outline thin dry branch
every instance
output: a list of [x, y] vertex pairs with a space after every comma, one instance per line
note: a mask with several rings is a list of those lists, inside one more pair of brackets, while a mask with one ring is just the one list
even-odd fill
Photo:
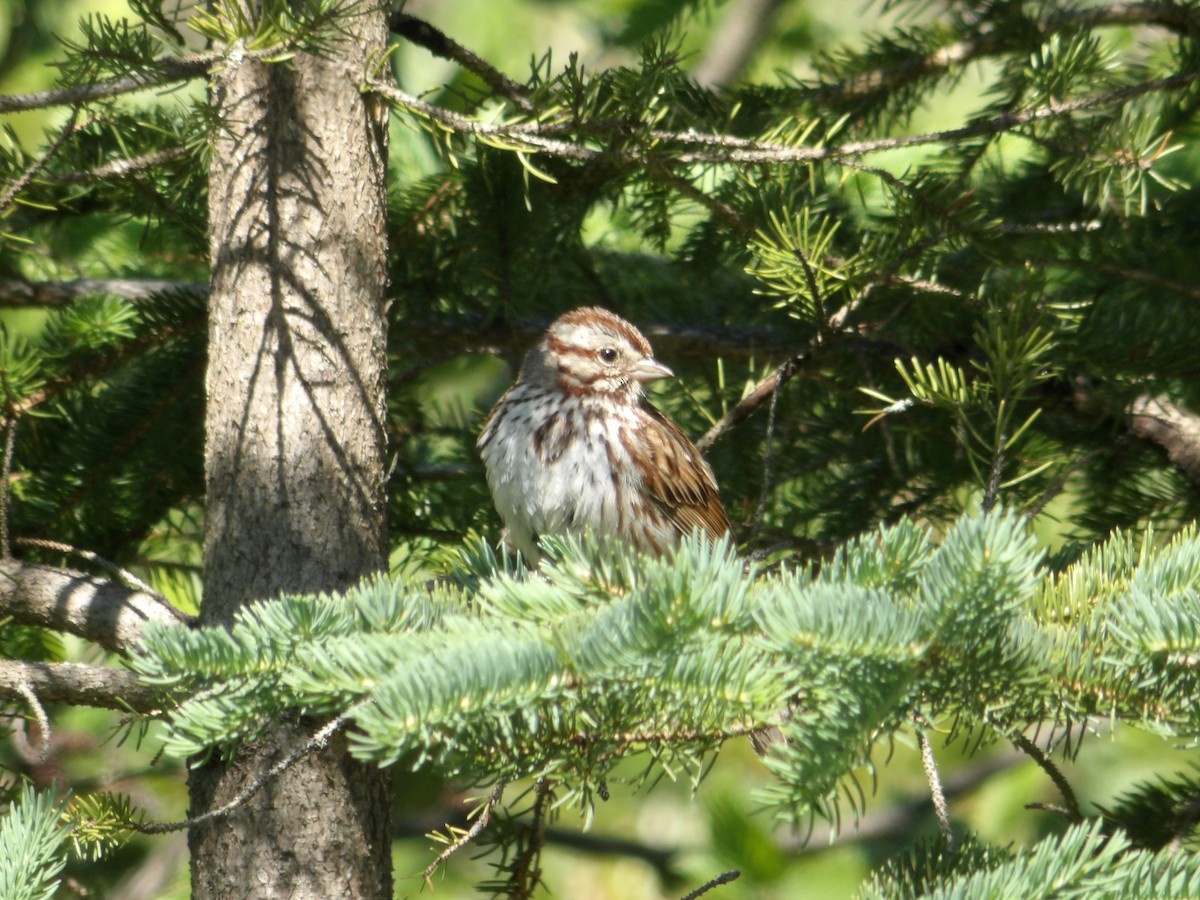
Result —
[[161, 834], [190, 829], [205, 822], [224, 817], [243, 805], [271, 781], [308, 755], [326, 748], [333, 736], [347, 725], [345, 717], [337, 717], [328, 722], [303, 743], [293, 748], [281, 759], [264, 772], [253, 778], [229, 801], [194, 818], [165, 823], [146, 823], [132, 822], [126, 823], [130, 829], [146, 834]]
[[497, 783], [488, 797], [475, 820], [458, 838], [447, 846], [423, 871], [423, 877], [432, 892], [433, 888], [431, 878], [434, 872], [448, 859], [472, 841], [486, 828], [490, 821], [491, 813], [500, 802], [507, 782], [501, 778]]
[[0, 659], [0, 697], [7, 701], [14, 701], [25, 696], [21, 686], [28, 686], [42, 703], [56, 703], [146, 713], [153, 712], [161, 707], [161, 700], [153, 689], [142, 683], [134, 673], [118, 668], [70, 663], [42, 663]]
[[77, 105], [90, 101], [158, 87], [204, 75], [212, 64], [221, 58], [219, 54], [205, 53], [181, 57], [163, 57], [155, 60], [153, 68], [136, 75], [121, 76], [88, 84], [71, 86], [24, 94], [0, 95], [0, 113], [6, 113], [39, 109], [63, 105]]
[[477, 76], [495, 92], [526, 112], [533, 112], [534, 108], [525, 87], [498, 70], [470, 50], [457, 43], [431, 24], [401, 11], [391, 13], [389, 24], [390, 30], [411, 42], [426, 49], [434, 55], [453, 61]]
[[777, 390], [798, 372], [809, 357], [809, 353], [801, 353], [788, 360], [780, 366], [769, 376], [758, 384], [718, 421], [709, 430], [696, 444], [703, 453], [728, 430], [748, 417], [760, 406], [776, 395]]
[[53, 183], [90, 183], [104, 180], [125, 178], [132, 174], [152, 168], [185, 156], [190, 152], [188, 147], [178, 146], [148, 153], [140, 156], [115, 160], [80, 171], [54, 174], [45, 179]]

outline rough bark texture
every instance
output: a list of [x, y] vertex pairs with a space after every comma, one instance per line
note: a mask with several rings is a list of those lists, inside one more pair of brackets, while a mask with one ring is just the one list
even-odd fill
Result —
[[10, 617], [17, 622], [75, 634], [99, 644], [109, 651], [126, 654], [136, 645], [145, 624], [152, 621], [170, 625], [185, 624], [190, 619], [153, 595], [77, 571], [23, 562], [10, 558], [0, 561], [0, 617]]
[[[319, 58], [301, 53], [286, 65], [231, 60], [213, 76], [211, 99], [222, 125], [214, 129], [209, 203], [212, 274], [207, 411], [207, 520], [203, 624], [226, 623], [242, 604], [282, 593], [342, 589], [385, 565], [385, 149], [386, 121], [381, 107], [359, 94], [353, 77], [385, 46], [384, 8], [360, 3], [339, 21], [350, 33]], [[192, 896], [198, 900], [250, 897], [390, 897], [389, 791], [385, 772], [351, 762], [340, 737], [324, 752], [306, 757], [229, 816], [191, 830]], [[289, 721], [258, 743], [242, 746], [230, 765], [209, 764], [191, 775], [191, 815], [223, 803], [317, 726]]]

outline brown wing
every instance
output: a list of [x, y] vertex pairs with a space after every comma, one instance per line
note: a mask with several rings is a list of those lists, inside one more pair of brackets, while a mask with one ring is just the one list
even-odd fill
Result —
[[672, 523], [681, 533], [688, 534], [697, 526], [714, 538], [730, 533], [732, 529], [721, 503], [713, 474], [697, 448], [677, 426], [647, 402], [641, 410], [644, 414], [643, 426], [634, 437], [642, 452], [634, 455], [636, 461], [641, 459], [642, 489], [647, 497]]

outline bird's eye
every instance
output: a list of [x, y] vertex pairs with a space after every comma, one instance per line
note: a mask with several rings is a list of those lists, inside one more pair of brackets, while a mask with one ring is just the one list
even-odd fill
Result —
[[612, 364], [616, 360], [618, 353], [613, 347], [605, 347], [600, 350], [598, 355], [603, 362]]

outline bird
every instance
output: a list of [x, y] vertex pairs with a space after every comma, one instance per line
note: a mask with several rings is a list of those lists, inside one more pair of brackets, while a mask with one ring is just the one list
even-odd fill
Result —
[[494, 503], [506, 527], [506, 543], [533, 565], [539, 560], [538, 538], [545, 536], [570, 536], [588, 530], [601, 537], [613, 538], [644, 553], [660, 556], [697, 528], [714, 539], [732, 533], [711, 468], [693, 442], [645, 397], [643, 385], [674, 374], [655, 358], [650, 343], [634, 325], [607, 309], [591, 306], [572, 310], [555, 319], [525, 358], [513, 385], [501, 396], [486, 419], [477, 443]]

